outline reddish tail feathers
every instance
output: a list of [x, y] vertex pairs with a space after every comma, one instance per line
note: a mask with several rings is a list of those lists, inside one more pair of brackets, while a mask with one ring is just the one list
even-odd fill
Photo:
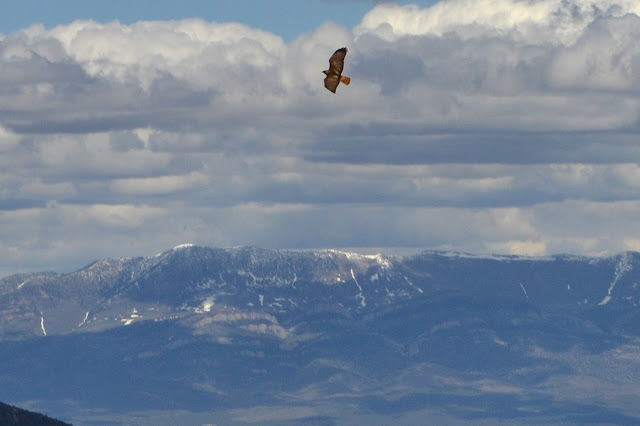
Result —
[[340, 80], [343, 84], [348, 85], [350, 84], [351, 79], [349, 77], [341, 75]]

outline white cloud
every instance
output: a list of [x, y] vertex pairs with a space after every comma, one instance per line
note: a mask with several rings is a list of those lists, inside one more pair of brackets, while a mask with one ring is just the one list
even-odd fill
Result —
[[358, 35], [374, 32], [389, 40], [406, 35], [421, 35], [444, 36], [450, 33], [466, 38], [502, 36], [506, 34], [519, 41], [530, 43], [560, 43], [568, 45], [576, 41], [587, 27], [598, 18], [623, 16], [628, 13], [640, 14], [640, 6], [635, 0], [573, 0], [569, 1], [547, 0], [528, 1], [524, 0], [443, 0], [428, 8], [422, 9], [415, 5], [401, 6], [391, 3], [378, 6], [367, 14], [354, 32]]
[[9, 151], [16, 148], [20, 140], [20, 136], [0, 126], [0, 153], [5, 153], [3, 152]]
[[638, 29], [640, 25], [640, 18], [637, 13], [613, 19], [603, 19], [593, 23], [572, 46], [557, 51], [549, 69], [551, 83], [558, 87], [566, 89], [587, 88], [619, 91], [636, 89], [640, 80], [640, 47], [638, 47]]
[[207, 183], [208, 179], [204, 174], [195, 172], [188, 175], [179, 176], [166, 176], [141, 178], [114, 179], [109, 187], [113, 192], [137, 195], [153, 195], [168, 194], [198, 187]]
[[148, 90], [154, 78], [167, 73], [177, 78], [186, 80], [191, 84], [202, 89], [221, 82], [221, 77], [228, 77], [235, 68], [250, 67], [261, 69], [270, 68], [277, 64], [285, 54], [286, 47], [282, 39], [270, 33], [235, 23], [213, 23], [193, 19], [177, 21], [146, 21], [125, 25], [115, 22], [103, 24], [92, 21], [77, 21], [69, 25], [59, 26], [49, 31], [41, 31], [39, 37], [57, 39], [66, 51], [67, 55], [77, 61], [91, 77], [104, 77], [120, 82], [135, 81]]
[[[426, 8], [382, 4], [373, 8], [353, 31], [329, 21], [287, 44], [279, 36], [240, 24], [214, 23], [196, 19], [125, 24], [79, 21], [49, 29], [37, 25], [0, 38], [0, 219], [5, 269], [31, 265], [80, 265], [102, 256], [154, 253], [184, 241], [225, 246], [252, 244], [270, 247], [429, 247], [530, 254], [564, 252], [609, 253], [637, 246], [640, 230], [636, 225], [640, 155], [637, 139], [640, 121], [640, 4], [631, 0], [499, 1], [446, 0]], [[322, 73], [333, 50], [349, 46], [345, 71], [353, 80], [334, 95], [323, 88]]]
[[57, 182], [52, 183], [46, 182], [41, 179], [29, 179], [24, 181], [22, 188], [22, 194], [27, 197], [37, 198], [44, 200], [54, 200], [77, 195], [77, 190], [71, 182]]
[[164, 209], [159, 207], [128, 205], [116, 205], [95, 204], [85, 207], [81, 207], [70, 205], [56, 205], [52, 207], [59, 211], [60, 217], [71, 218], [74, 224], [81, 226], [86, 223], [94, 223], [100, 226], [104, 226], [118, 230], [129, 229], [134, 229], [138, 227], [148, 220], [161, 214], [165, 213]]
[[526, 240], [522, 241], [506, 241], [487, 245], [491, 252], [530, 256], [543, 256], [547, 254], [547, 244], [543, 241], [537, 241]]

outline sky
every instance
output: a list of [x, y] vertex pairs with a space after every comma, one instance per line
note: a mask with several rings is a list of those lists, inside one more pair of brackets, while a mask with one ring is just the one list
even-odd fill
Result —
[[[184, 242], [217, 247], [249, 245], [271, 248], [355, 248], [367, 252], [430, 249], [539, 256], [561, 253], [604, 256], [640, 247], [640, 4], [635, 0], [457, 0], [391, 3], [327, 0], [133, 2], [41, 1], [31, 8], [14, 1], [0, 19], [0, 275], [39, 270], [73, 271], [101, 257], [150, 256]], [[334, 49], [348, 46], [344, 72], [353, 81], [333, 94], [324, 88], [322, 74]]]
[[[378, 0], [205, 0], [135, 0], [97, 0], [93, 1], [81, 0], [36, 0], [29, 2], [14, 0], [7, 0], [0, 18], [0, 33], [9, 34], [39, 23], [49, 28], [58, 25], [67, 24], [75, 20], [92, 20], [104, 23], [115, 21], [128, 25], [141, 20], [174, 20], [198, 18], [212, 22], [241, 22], [251, 27], [269, 31], [278, 35], [288, 42], [329, 20], [351, 28], [358, 24], [363, 16], [375, 5], [382, 2]], [[395, 4], [402, 4], [432, 5], [436, 0], [421, 0], [412, 2], [404, 0]]]

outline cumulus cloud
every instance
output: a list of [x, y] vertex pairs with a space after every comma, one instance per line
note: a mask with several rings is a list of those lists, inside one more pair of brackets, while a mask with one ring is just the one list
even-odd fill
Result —
[[[236, 23], [217, 23], [196, 19], [132, 23], [79, 21], [49, 29], [37, 25], [0, 37], [0, 232], [5, 272], [17, 268], [76, 267], [102, 256], [153, 253], [186, 241], [210, 245], [254, 244], [269, 247], [389, 247], [444, 248], [539, 255], [558, 251], [601, 254], [639, 247], [640, 231], [635, 224], [639, 184], [640, 66], [640, 4], [631, 0], [445, 0], [428, 7], [372, 2], [372, 9], [353, 30], [328, 21], [288, 43], [275, 34]], [[349, 46], [345, 72], [353, 82], [332, 95], [321, 84], [329, 55], [340, 46]]]
[[365, 16], [354, 33], [361, 34], [373, 31], [388, 40], [408, 35], [428, 35], [441, 36], [452, 33], [465, 39], [507, 36], [521, 42], [528, 43], [570, 44], [576, 41], [590, 24], [601, 18], [620, 17], [630, 13], [640, 14], [640, 5], [632, 0], [574, 0], [568, 1], [546, 0], [452, 0], [440, 2], [429, 8], [421, 9], [415, 5], [400, 6], [390, 3], [377, 7]]
[[18, 144], [20, 139], [19, 136], [14, 133], [9, 131], [1, 126], [0, 129], [0, 152], [4, 152], [9, 151], [15, 148]]

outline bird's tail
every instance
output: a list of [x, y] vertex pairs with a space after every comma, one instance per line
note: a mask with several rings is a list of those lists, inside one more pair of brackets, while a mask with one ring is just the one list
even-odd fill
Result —
[[340, 80], [343, 84], [348, 85], [350, 84], [351, 79], [349, 77], [341, 75]]

